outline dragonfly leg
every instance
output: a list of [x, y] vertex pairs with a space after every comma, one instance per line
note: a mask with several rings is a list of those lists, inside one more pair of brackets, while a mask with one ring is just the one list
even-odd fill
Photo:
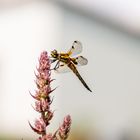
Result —
[[53, 69], [55, 70], [59, 68], [60, 61], [58, 61]]
[[51, 63], [51, 64], [55, 62], [57, 60], [55, 59], [50, 59]]

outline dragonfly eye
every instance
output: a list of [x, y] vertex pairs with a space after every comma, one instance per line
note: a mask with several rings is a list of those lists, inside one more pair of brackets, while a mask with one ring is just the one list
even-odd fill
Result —
[[57, 58], [58, 55], [57, 50], [53, 50], [51, 53], [51, 55], [53, 58]]

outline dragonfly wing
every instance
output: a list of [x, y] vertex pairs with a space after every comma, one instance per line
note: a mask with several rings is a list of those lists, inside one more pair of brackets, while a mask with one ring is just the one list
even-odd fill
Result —
[[74, 41], [71, 48], [68, 52], [68, 53], [70, 56], [74, 56], [81, 53], [82, 51], [82, 43], [78, 41]]
[[87, 65], [88, 61], [85, 57], [81, 56], [79, 56], [75, 58], [77, 63], [79, 64], [77, 65]]
[[55, 68], [55, 72], [58, 73], [64, 73], [72, 71], [71, 70], [66, 64], [62, 63], [61, 62], [56, 70]]

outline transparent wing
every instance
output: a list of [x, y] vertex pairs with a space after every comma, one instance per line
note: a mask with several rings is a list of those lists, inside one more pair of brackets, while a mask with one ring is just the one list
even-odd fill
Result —
[[88, 61], [87, 59], [82, 56], [79, 56], [75, 58], [77, 63], [79, 64], [77, 65], [87, 65]]
[[68, 53], [70, 56], [74, 56], [81, 53], [82, 51], [82, 43], [78, 41], [74, 41], [71, 48], [68, 52]]
[[65, 64], [60, 62], [59, 66], [58, 67], [55, 71], [57, 73], [62, 73], [71, 72], [71, 69]]

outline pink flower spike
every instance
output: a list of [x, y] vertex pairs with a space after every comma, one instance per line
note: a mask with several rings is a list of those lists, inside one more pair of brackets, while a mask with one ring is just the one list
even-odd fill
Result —
[[41, 117], [39, 120], [38, 118], [35, 122], [35, 127], [38, 131], [43, 132], [45, 132], [46, 128], [46, 124], [45, 124], [43, 119]]
[[59, 128], [59, 135], [62, 140], [66, 140], [69, 134], [70, 130], [71, 123], [71, 119], [70, 115], [67, 115], [64, 119], [63, 123]]
[[37, 98], [37, 96], [32, 95], [30, 91], [29, 92], [30, 94], [34, 99], [39, 100], [39, 98]]
[[35, 110], [39, 112], [41, 112], [48, 111], [50, 107], [50, 105], [48, 101], [47, 102], [47, 98], [46, 100], [44, 99], [39, 100], [41, 101], [36, 101], [35, 104]]
[[29, 124], [30, 126], [33, 131], [40, 135], [38, 139], [36, 140], [66, 140], [70, 131], [71, 119], [69, 115], [65, 117], [62, 125], [53, 133], [48, 133], [48, 129], [47, 129], [54, 115], [54, 113], [51, 109], [51, 105], [53, 101], [53, 98], [51, 97], [52, 93], [56, 88], [52, 89], [50, 84], [51, 84], [54, 79], [51, 79], [51, 61], [46, 51], [45, 51], [41, 53], [39, 60], [39, 67], [38, 65], [36, 74], [34, 71], [36, 77], [35, 82], [37, 88], [34, 95], [30, 94], [35, 100], [35, 106], [32, 107], [40, 114], [40, 118], [35, 120], [34, 126], [31, 125], [29, 121]]
[[41, 131], [31, 125], [29, 121], [29, 124], [33, 131], [40, 135], [43, 134], [45, 134], [45, 131]]
[[41, 138], [40, 136], [38, 139], [36, 140], [58, 140], [56, 136], [54, 136], [50, 133], [45, 135]]

